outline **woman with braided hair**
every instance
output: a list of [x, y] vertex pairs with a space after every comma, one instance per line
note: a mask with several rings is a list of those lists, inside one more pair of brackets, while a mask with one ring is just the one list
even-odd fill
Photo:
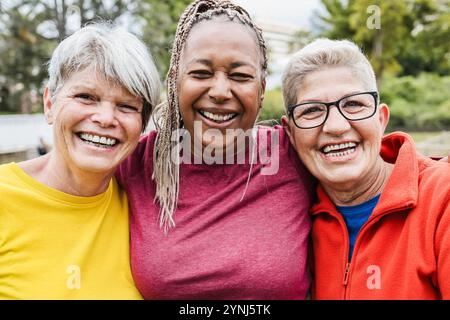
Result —
[[210, 0], [196, 0], [186, 8], [179, 21], [173, 46], [170, 66], [167, 77], [167, 102], [161, 106], [155, 121], [157, 129], [142, 138], [134, 154], [122, 164], [117, 174], [129, 197], [130, 207], [131, 251], [132, 269], [135, 282], [142, 295], [148, 299], [305, 299], [309, 288], [306, 266], [307, 247], [310, 224], [307, 213], [310, 203], [311, 178], [296, 155], [281, 127], [267, 128], [255, 125], [264, 97], [267, 64], [266, 47], [261, 32], [244, 9], [228, 1]]

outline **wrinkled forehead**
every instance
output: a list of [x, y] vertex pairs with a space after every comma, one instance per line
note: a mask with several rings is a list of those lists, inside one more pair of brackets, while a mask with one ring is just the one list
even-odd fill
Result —
[[296, 92], [298, 102], [308, 100], [317, 100], [330, 101], [338, 99], [345, 95], [365, 91], [371, 91], [372, 89], [368, 87], [366, 82], [361, 74], [357, 69], [347, 66], [326, 66], [304, 74], [302, 81], [297, 85]]
[[[190, 34], [195, 30], [205, 25], [212, 24], [223, 24], [225, 28], [224, 28], [223, 32], [227, 32], [226, 26], [230, 23], [237, 24], [242, 26], [243, 33], [245, 29], [253, 38], [258, 46], [258, 39], [256, 34], [252, 27], [247, 24], [236, 16], [232, 18], [224, 13], [220, 13], [211, 16], [210, 18], [203, 17], [198, 19], [194, 21], [190, 31]], [[238, 34], [235, 36], [239, 36]]]
[[118, 78], [113, 76], [98, 69], [91, 65], [84, 68], [80, 70], [73, 71], [70, 73], [66, 74], [63, 87], [67, 90], [79, 90], [84, 89], [88, 90], [97, 91], [101, 89], [107, 92], [114, 92], [130, 99], [141, 99], [130, 92], [126, 87]]
[[218, 25], [222, 28], [224, 33], [229, 32], [229, 25], [232, 24], [242, 27], [233, 29], [233, 35], [237, 38], [241, 38], [243, 33], [251, 36], [254, 41], [255, 48], [259, 55], [262, 63], [263, 61], [263, 48], [261, 48], [258, 38], [255, 31], [253, 28], [236, 17], [232, 18], [225, 14], [219, 14], [211, 17], [210, 19], [202, 18], [199, 20], [195, 21], [186, 38], [184, 42], [183, 48], [181, 54], [187, 49], [189, 48], [189, 43], [193, 36], [198, 37], [204, 34], [206, 36], [209, 30], [211, 25]]

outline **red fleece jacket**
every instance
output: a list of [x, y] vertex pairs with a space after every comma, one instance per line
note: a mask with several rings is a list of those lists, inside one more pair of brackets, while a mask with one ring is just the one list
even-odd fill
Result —
[[356, 241], [351, 263], [348, 262], [349, 238], [344, 220], [322, 188], [318, 186], [318, 203], [312, 207], [313, 223], [312, 235], [314, 275], [313, 298], [318, 299], [450, 299], [450, 164], [434, 161], [417, 154], [413, 141], [408, 135], [401, 133], [394, 133], [385, 137], [382, 142], [381, 155], [385, 161], [395, 164], [394, 169], [369, 220], [362, 227]]

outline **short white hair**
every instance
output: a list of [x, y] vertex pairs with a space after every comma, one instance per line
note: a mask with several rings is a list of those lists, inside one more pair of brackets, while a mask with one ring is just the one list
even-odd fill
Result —
[[327, 67], [344, 67], [349, 68], [352, 72], [361, 82], [367, 91], [377, 91], [377, 85], [374, 71], [370, 63], [367, 58], [356, 44], [348, 40], [332, 40], [324, 38], [320, 38], [312, 42], [293, 55], [285, 69], [282, 80], [283, 96], [286, 108], [297, 103], [297, 97], [305, 78], [309, 73], [320, 70]]
[[142, 114], [143, 131], [147, 124], [152, 110], [159, 102], [161, 85], [159, 75], [152, 57], [145, 44], [132, 34], [121, 28], [110, 23], [101, 22], [85, 26], [62, 41], [54, 51], [48, 65], [49, 80], [48, 87], [51, 98], [54, 99], [68, 78], [74, 73], [92, 67], [98, 74], [102, 75], [127, 89], [130, 93], [143, 100], [144, 106]]

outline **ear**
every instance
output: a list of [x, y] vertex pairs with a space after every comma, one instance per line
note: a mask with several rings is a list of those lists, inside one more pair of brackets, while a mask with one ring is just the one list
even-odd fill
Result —
[[390, 113], [389, 108], [386, 103], [382, 103], [379, 107], [379, 120], [381, 124], [383, 131], [383, 135], [389, 121]]
[[281, 119], [282, 125], [284, 130], [288, 136], [291, 143], [291, 144], [295, 146], [294, 136], [294, 132], [295, 128], [291, 128], [291, 126], [289, 122], [289, 118], [285, 115], [283, 115]]
[[47, 86], [46, 86], [44, 90], [43, 96], [44, 108], [44, 113], [46, 120], [48, 124], [53, 124], [54, 120], [54, 110], [53, 112], [54, 107], [53, 103], [52, 103], [49, 90]]

